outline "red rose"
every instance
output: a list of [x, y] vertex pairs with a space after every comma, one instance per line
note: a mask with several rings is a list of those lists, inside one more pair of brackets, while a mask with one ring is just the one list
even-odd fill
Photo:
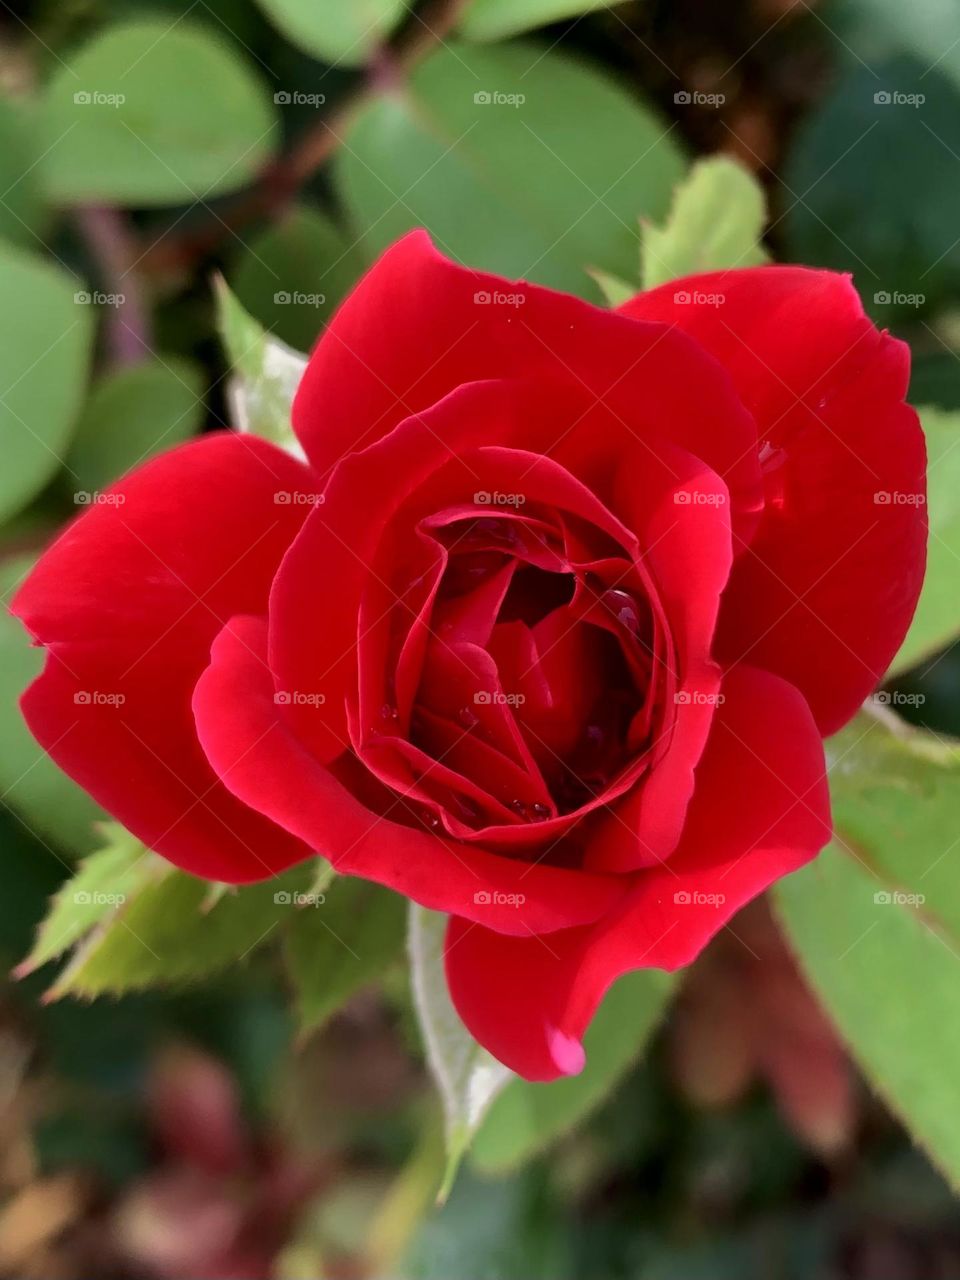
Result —
[[626, 969], [685, 965], [746, 901], [814, 856], [831, 834], [821, 737], [840, 728], [878, 681], [907, 629], [921, 584], [925, 543], [923, 438], [907, 405], [908, 350], [871, 326], [847, 278], [788, 266], [731, 271], [681, 281], [638, 296], [617, 312], [454, 266], [416, 232], [387, 252], [342, 307], [316, 348], [294, 404], [294, 424], [309, 466], [254, 437], [210, 434], [147, 464], [115, 486], [125, 501], [93, 506], [45, 553], [14, 605], [50, 658], [22, 704], [31, 729], [53, 758], [148, 845], [196, 875], [237, 882], [262, 878], [318, 851], [343, 872], [375, 880], [451, 917], [447, 955], [449, 989], [468, 1027], [499, 1058], [529, 1079], [549, 1079], [582, 1066], [581, 1036], [607, 986]]

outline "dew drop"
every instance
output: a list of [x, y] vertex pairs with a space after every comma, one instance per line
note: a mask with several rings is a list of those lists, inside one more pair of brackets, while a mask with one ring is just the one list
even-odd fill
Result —
[[614, 588], [605, 591], [601, 597], [601, 603], [627, 631], [634, 635], [639, 634], [642, 614], [640, 605], [634, 595], [624, 590]]

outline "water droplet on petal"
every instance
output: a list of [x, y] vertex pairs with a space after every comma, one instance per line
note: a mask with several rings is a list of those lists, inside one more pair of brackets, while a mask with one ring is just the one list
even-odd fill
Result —
[[630, 634], [636, 635], [640, 632], [641, 619], [643, 615], [641, 606], [635, 596], [629, 592], [621, 589], [614, 588], [605, 591], [601, 597], [601, 603]]
[[458, 711], [457, 716], [458, 721], [464, 729], [471, 730], [480, 724], [480, 719], [472, 709], [468, 706], [464, 706]]

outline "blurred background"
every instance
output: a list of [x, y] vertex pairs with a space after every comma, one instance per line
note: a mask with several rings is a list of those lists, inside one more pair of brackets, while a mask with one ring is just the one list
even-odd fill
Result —
[[[719, 151], [736, 157], [765, 187], [771, 211], [766, 246], [775, 258], [851, 271], [873, 317], [914, 346], [913, 399], [949, 418], [960, 402], [960, 10], [942, 0], [629, 0], [450, 0], [413, 6], [393, 0], [0, 0], [0, 384], [0, 583], [5, 595], [64, 522], [134, 463], [199, 431], [231, 424], [211, 281], [219, 271], [254, 318], [293, 347], [306, 351], [367, 262], [406, 228], [425, 224], [445, 251], [465, 262], [603, 300], [594, 273], [639, 280], [638, 218], [660, 223], [690, 159]], [[439, 1117], [410, 1012], [401, 933], [384, 949], [384, 974], [299, 1034], [287, 965], [269, 936], [238, 966], [212, 966], [202, 982], [96, 1000], [44, 1000], [50, 965], [0, 988], [0, 1275], [15, 1280], [310, 1280], [393, 1276], [421, 1280], [943, 1280], [960, 1275], [960, 1210], [950, 1188], [854, 1069], [761, 903], [749, 908], [698, 962], [640, 1061], [628, 1056], [573, 1123], [483, 1134], [443, 1208], [433, 1204], [442, 1164]], [[78, 859], [102, 842], [96, 807], [42, 758], [19, 721], [15, 699], [41, 661], [8, 616], [0, 616], [0, 956], [7, 973], [29, 952], [38, 922]], [[941, 733], [960, 732], [960, 654], [945, 650], [898, 677], [899, 710]], [[960, 493], [960, 471], [940, 482]]]

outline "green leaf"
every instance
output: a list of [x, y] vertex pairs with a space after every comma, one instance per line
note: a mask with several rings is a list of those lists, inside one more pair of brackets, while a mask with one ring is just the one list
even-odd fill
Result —
[[336, 162], [334, 174], [369, 259], [413, 226], [424, 225], [443, 251], [473, 266], [516, 278], [527, 278], [597, 300], [601, 295], [586, 273], [591, 267], [627, 278], [635, 271], [638, 239], [637, 216], [660, 218], [667, 212], [671, 190], [684, 171], [681, 153], [670, 127], [603, 75], [556, 52], [521, 43], [494, 47], [448, 44], [416, 69], [407, 87], [383, 92], [357, 114]]
[[294, 911], [284, 938], [286, 963], [294, 985], [300, 1030], [304, 1036], [317, 1030], [360, 988], [378, 978], [384, 970], [403, 950], [406, 921], [405, 900], [389, 891], [355, 878], [337, 879], [329, 888], [315, 887], [302, 898], [299, 909]]
[[949, 413], [930, 408], [920, 410], [928, 451], [928, 501], [930, 528], [926, 574], [918, 607], [908, 634], [892, 668], [895, 673], [904, 671], [942, 648], [960, 633], [960, 601], [957, 590], [957, 576], [960, 565], [960, 412]]
[[[141, 845], [142, 862], [127, 880], [128, 890], [116, 890], [119, 900], [94, 920], [47, 994], [48, 1001], [67, 995], [89, 998], [190, 981], [243, 961], [288, 922], [292, 903], [309, 882], [310, 868], [305, 864], [263, 882], [211, 896], [209, 883], [177, 870]], [[62, 890], [68, 896], [74, 893], [73, 881]]]
[[36, 123], [33, 112], [19, 103], [0, 98], [0, 237], [13, 243], [38, 250], [44, 248], [43, 237], [50, 218], [39, 187], [36, 163], [41, 151], [36, 135]]
[[767, 217], [764, 193], [755, 178], [737, 162], [721, 155], [696, 162], [685, 181], [677, 188], [668, 220], [662, 228], [647, 225], [642, 232], [642, 279], [644, 288], [652, 288], [685, 275], [725, 268], [754, 266], [769, 261], [760, 241]]
[[93, 388], [80, 418], [65, 460], [71, 489], [87, 495], [97, 492], [146, 459], [185, 440], [199, 429], [203, 418], [203, 372], [194, 362], [171, 355], [160, 360], [130, 367], [105, 375]]
[[251, 242], [228, 279], [238, 301], [273, 335], [301, 351], [312, 348], [325, 321], [355, 282], [361, 270], [361, 262], [342, 232], [327, 218], [311, 209], [298, 207]]
[[326, 62], [349, 66], [364, 65], [407, 12], [407, 0], [259, 0], [260, 6], [281, 32], [295, 45]]
[[[793, 260], [853, 272], [860, 291], [881, 322], [888, 324], [900, 315], [914, 319], [921, 307], [929, 309], [953, 297], [960, 282], [960, 246], [957, 242], [956, 212], [960, 199], [960, 96], [941, 70], [905, 57], [855, 67], [841, 78], [799, 129], [784, 171], [787, 247]], [[892, 100], [894, 94], [923, 96], [920, 107]], [[877, 95], [887, 95], [891, 101], [875, 101]]]
[[92, 337], [92, 307], [75, 303], [76, 282], [56, 266], [0, 244], [0, 296], [10, 301], [0, 312], [0, 422], [0, 520], [6, 519], [25, 505], [59, 468], [85, 387]]
[[142, 844], [119, 824], [101, 824], [101, 839], [106, 841], [106, 846], [81, 862], [74, 876], [64, 883], [52, 900], [49, 912], [41, 924], [32, 950], [16, 970], [16, 977], [23, 977], [61, 955], [108, 918], [114, 915], [117, 907], [156, 874], [155, 858], [146, 852]]
[[589, 269], [588, 273], [596, 282], [609, 306], [614, 307], [620, 306], [640, 291], [640, 285], [625, 281], [609, 273], [596, 269]]
[[[956, 10], [948, 0], [918, 0], [907, 7], [898, 0], [852, 0], [850, 7], [853, 18], [859, 17], [864, 25], [864, 36], [873, 45], [880, 36], [900, 48], [915, 54], [924, 67], [936, 67], [960, 88], [960, 47], [957, 42]], [[882, 88], [895, 87], [884, 84]]]
[[180, 20], [137, 20], [103, 29], [55, 74], [45, 93], [41, 109], [41, 144], [47, 148], [40, 169], [51, 198], [71, 202], [100, 200], [144, 206], [182, 204], [236, 189], [248, 182], [271, 156], [280, 134], [276, 113], [259, 77], [232, 46], [205, 28]]
[[953, 1122], [960, 1065], [960, 984], [956, 981], [960, 951], [960, 903], [956, 817], [960, 800], [960, 747], [908, 728], [890, 716], [861, 718], [828, 744], [837, 841], [817, 861], [777, 885], [775, 899], [801, 964], [868, 1078], [956, 1188], [960, 1183], [960, 1126]]
[[476, 1042], [467, 1030], [454, 1007], [447, 988], [443, 959], [447, 917], [411, 902], [409, 920], [409, 948], [414, 1001], [430, 1070], [441, 1096], [444, 1111], [447, 1165], [439, 1196], [444, 1200], [453, 1184], [460, 1162], [494, 1098], [515, 1075]]
[[293, 398], [307, 364], [307, 357], [270, 336], [257, 321], [245, 311], [219, 276], [216, 285], [219, 329], [223, 346], [234, 373], [228, 384], [227, 393], [235, 427], [263, 437], [302, 458], [303, 453], [293, 432], [290, 415]]
[[521, 1164], [570, 1131], [608, 1096], [625, 1073], [639, 1058], [664, 1013], [676, 983], [676, 976], [657, 970], [644, 970], [625, 975], [609, 991], [584, 1038], [586, 1064], [581, 1074], [546, 1084], [535, 1084], [515, 1078], [495, 1100], [475, 1138], [471, 1150], [471, 1162], [485, 1173], [500, 1173]]
[[20, 556], [5, 560], [0, 567], [0, 798], [35, 836], [67, 852], [89, 852], [97, 846], [94, 822], [106, 816], [90, 797], [59, 768], [33, 738], [24, 721], [18, 705], [21, 694], [44, 667], [45, 653], [34, 645], [22, 623], [8, 612], [10, 599], [35, 562], [32, 556]]
[[468, 39], [480, 41], [498, 40], [540, 26], [578, 16], [595, 10], [613, 7], [622, 0], [472, 0], [460, 24], [460, 33]]

